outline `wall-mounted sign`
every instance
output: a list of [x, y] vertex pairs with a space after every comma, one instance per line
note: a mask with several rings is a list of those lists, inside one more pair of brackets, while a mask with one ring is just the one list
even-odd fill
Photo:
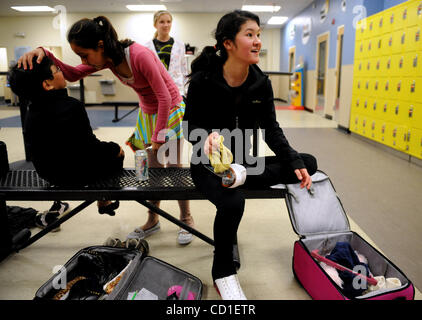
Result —
[[310, 17], [309, 18], [305, 18], [303, 23], [302, 30], [302, 42], [305, 46], [308, 42], [311, 34], [312, 26], [312, 21]]
[[293, 23], [292, 23], [288, 32], [288, 36], [290, 41], [293, 41], [295, 37], [296, 33], [296, 25]]
[[323, 23], [326, 19], [328, 15], [329, 7], [329, 0], [325, 0], [325, 2], [321, 8], [320, 13], [320, 22]]

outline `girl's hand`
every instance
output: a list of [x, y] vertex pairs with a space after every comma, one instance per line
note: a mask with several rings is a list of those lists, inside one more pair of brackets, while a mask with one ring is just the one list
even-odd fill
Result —
[[306, 168], [302, 168], [300, 169], [296, 169], [295, 172], [296, 175], [299, 180], [301, 181], [300, 188], [304, 188], [305, 187], [309, 190], [312, 184], [312, 180]]
[[205, 141], [204, 148], [204, 150], [205, 154], [209, 155], [214, 151], [218, 149], [219, 145], [219, 139], [220, 135], [216, 132], [212, 132], [207, 138]]
[[117, 157], [124, 157], [125, 155], [124, 151], [122, 147], [120, 147], [120, 151]]
[[33, 67], [32, 61], [35, 55], [36, 56], [38, 57], [36, 61], [38, 63], [40, 63], [45, 56], [45, 54], [44, 50], [40, 48], [37, 48], [33, 50], [25, 53], [20, 57], [17, 63], [19, 69], [22, 65], [25, 71], [29, 66], [30, 71]]

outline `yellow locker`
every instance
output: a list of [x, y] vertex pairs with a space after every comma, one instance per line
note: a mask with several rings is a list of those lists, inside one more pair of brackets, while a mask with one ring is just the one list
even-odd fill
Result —
[[361, 92], [362, 84], [362, 79], [357, 77], [354, 77], [353, 84], [353, 88], [352, 95], [358, 97], [362, 95], [362, 90]]
[[362, 76], [362, 69], [361, 71], [362, 65], [362, 61], [359, 59], [355, 59], [354, 65], [353, 68], [353, 78], [355, 79]]
[[352, 97], [351, 112], [354, 113], [359, 113], [361, 109], [360, 107], [361, 99], [359, 96], [353, 95]]
[[385, 43], [383, 35], [381, 35], [376, 38], [375, 43], [376, 47], [375, 48], [375, 56], [379, 57], [384, 55], [384, 43]]
[[372, 60], [373, 59], [369, 58], [365, 60], [364, 61], [364, 75], [367, 77], [372, 77], [373, 75], [372, 73], [373, 69]]
[[391, 117], [393, 102], [393, 101], [384, 99], [380, 107], [381, 107], [379, 114], [381, 119], [384, 121], [390, 121]]
[[414, 78], [410, 78], [408, 83], [407, 88], [409, 93], [409, 97], [408, 99], [409, 101], [418, 102], [422, 102], [422, 78], [418, 77]]
[[383, 55], [385, 55], [387, 56], [392, 54], [393, 40], [394, 42], [393, 34], [394, 33], [390, 32], [383, 35], [383, 40], [384, 44], [383, 49]]
[[395, 30], [392, 35], [392, 39], [391, 54], [397, 54], [401, 53], [404, 49], [404, 48], [406, 41], [406, 29], [398, 29], [400, 30]]
[[409, 148], [408, 153], [413, 156], [422, 159], [422, 129], [412, 128], [409, 130], [410, 132], [408, 135], [408, 144]]
[[370, 133], [370, 120], [367, 115], [363, 115], [362, 120], [362, 125], [360, 129], [360, 134], [366, 137], [368, 137]]
[[392, 106], [392, 116], [391, 120], [396, 123], [403, 124], [403, 125], [407, 124], [408, 112], [408, 105], [409, 103], [404, 101], [398, 100], [396, 100]]
[[384, 14], [384, 24], [383, 26], [384, 30], [384, 34], [386, 34], [391, 33], [394, 29], [395, 16], [395, 12], [394, 11], [390, 9], [391, 10], [386, 10]]
[[412, 102], [408, 104], [408, 126], [411, 127], [415, 128], [422, 129], [422, 104], [414, 103]]
[[420, 37], [421, 31], [421, 26], [417, 25], [407, 28], [408, 38], [405, 47], [405, 51], [409, 52], [410, 51], [415, 51], [420, 50], [421, 46], [421, 41]]
[[395, 123], [393, 123], [391, 134], [392, 136], [392, 144], [393, 148], [403, 151], [406, 150], [407, 140], [407, 136], [408, 132], [407, 131], [407, 127], [401, 124]]
[[363, 43], [363, 41], [359, 40], [360, 41], [356, 41], [355, 48], [354, 59], [355, 61], [359, 59], [362, 59]]
[[391, 83], [390, 85], [391, 79], [389, 78], [384, 78], [381, 80], [380, 97], [386, 99], [384, 100], [389, 100], [391, 97]]
[[385, 102], [386, 104], [388, 100], [382, 99], [384, 98], [378, 98], [373, 105], [373, 110], [375, 115], [374, 117], [380, 121], [383, 119], [384, 115], [383, 109]]
[[384, 16], [383, 12], [380, 13], [376, 15], [378, 16], [374, 17], [374, 36], [381, 36], [384, 32]]
[[407, 8], [406, 3], [402, 3], [402, 4], [396, 6], [392, 8], [392, 9], [394, 13], [394, 18], [393, 29], [391, 30], [397, 30], [402, 28], [406, 26], [407, 16]]
[[392, 145], [392, 137], [391, 133], [392, 129], [391, 130], [392, 125], [391, 122], [387, 121], [381, 121], [380, 124], [379, 129], [381, 132], [379, 138], [380, 136], [380, 142], [386, 145]]
[[350, 128], [349, 126], [350, 131], [355, 132], [353, 133], [358, 133], [359, 121], [359, 114], [357, 113], [352, 112], [350, 118]]
[[409, 1], [408, 8], [408, 26], [412, 26], [422, 22], [422, 1], [420, 0], [412, 0], [414, 1]]
[[364, 80], [363, 87], [363, 95], [367, 97], [371, 97], [373, 94], [372, 85], [373, 79], [369, 78], [365, 78]]
[[404, 74], [410, 77], [414, 77], [418, 74], [421, 74], [422, 69], [420, 65], [421, 61], [419, 61], [420, 57], [420, 53], [418, 52], [409, 52], [404, 54], [405, 63]]
[[359, 20], [356, 25], [356, 40], [363, 40], [364, 33], [366, 28], [366, 19], [362, 19], [364, 20]]
[[403, 54], [393, 54], [390, 59], [391, 63], [390, 67], [391, 67], [390, 73], [389, 71], [390, 76], [397, 77], [401, 75], [403, 71], [403, 69], [404, 57], [401, 55]]
[[370, 101], [369, 109], [368, 110], [368, 114], [373, 118], [377, 118], [378, 116], [379, 107], [381, 99], [378, 97], [371, 99]]
[[390, 99], [395, 100], [400, 99], [402, 95], [402, 88], [403, 82], [402, 78], [398, 77], [394, 77], [393, 79], [392, 77], [392, 86], [390, 95]]
[[373, 99], [371, 98], [373, 97], [365, 97], [362, 99], [362, 103], [363, 109], [362, 107], [361, 114], [362, 114], [366, 116], [369, 114], [369, 110]]
[[379, 142], [381, 137], [380, 130], [381, 121], [379, 119], [373, 118], [372, 117], [370, 124], [370, 132], [369, 136], [371, 139]]
[[386, 76], [386, 74], [382, 72], [382, 67], [385, 57], [381, 56], [376, 58], [375, 59], [375, 73], [374, 73], [377, 78], [381, 78]]

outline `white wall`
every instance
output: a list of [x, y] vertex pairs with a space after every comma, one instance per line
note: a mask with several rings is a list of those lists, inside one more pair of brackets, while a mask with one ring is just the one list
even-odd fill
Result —
[[[33, 48], [40, 46], [62, 46], [63, 61], [72, 65], [80, 64], [80, 58], [73, 53], [66, 40], [62, 38], [59, 29], [52, 26], [56, 15], [46, 16], [8, 17], [0, 17], [0, 47], [6, 47], [9, 61], [14, 59], [14, 47], [19, 46], [29, 46]], [[212, 34], [222, 14], [218, 13], [173, 13], [173, 19], [172, 36], [192, 46], [196, 46], [199, 52], [204, 46], [216, 44]], [[152, 13], [104, 13], [110, 20], [114, 26], [120, 39], [129, 38], [141, 44], [152, 38], [155, 31]], [[131, 89], [117, 81], [115, 82], [116, 90], [116, 96], [102, 96], [98, 80], [103, 79], [114, 79], [114, 75], [108, 70], [100, 70], [101, 77], [87, 77], [85, 83], [86, 102], [97, 102], [114, 100], [133, 101], [137, 100], [136, 94]], [[280, 39], [280, 29], [264, 29], [262, 33], [263, 47], [267, 52], [263, 69], [273, 71], [279, 71]], [[75, 22], [82, 18], [93, 18], [103, 13], [79, 13], [77, 14], [67, 14], [67, 29]], [[25, 38], [15, 37], [16, 32], [25, 33]]]

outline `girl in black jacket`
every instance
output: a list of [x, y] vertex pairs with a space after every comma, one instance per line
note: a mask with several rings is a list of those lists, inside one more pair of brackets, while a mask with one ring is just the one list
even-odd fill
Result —
[[[191, 175], [196, 186], [217, 208], [214, 224], [214, 236], [215, 246], [212, 276], [218, 291], [223, 299], [246, 299], [238, 280], [232, 251], [237, 231], [244, 209], [245, 199], [237, 189], [223, 187], [221, 178], [211, 172], [205, 167], [209, 162], [202, 152], [208, 154], [219, 147], [215, 143], [220, 134], [224, 136], [224, 143], [232, 152], [235, 163], [243, 165], [247, 171], [246, 180], [242, 188], [261, 188], [280, 183], [294, 183], [301, 182], [301, 187], [310, 188], [312, 181], [310, 176], [317, 170], [316, 160], [312, 155], [299, 153], [290, 146], [276, 119], [271, 82], [256, 65], [259, 61], [259, 52], [261, 47], [259, 18], [253, 13], [237, 10], [222, 16], [215, 32], [216, 43], [215, 47], [205, 47], [199, 57], [193, 61], [184, 119], [185, 123], [185, 136], [194, 146], [191, 164]], [[259, 158], [250, 156], [251, 145], [250, 140], [254, 129], [261, 128], [264, 140], [276, 156]]]

